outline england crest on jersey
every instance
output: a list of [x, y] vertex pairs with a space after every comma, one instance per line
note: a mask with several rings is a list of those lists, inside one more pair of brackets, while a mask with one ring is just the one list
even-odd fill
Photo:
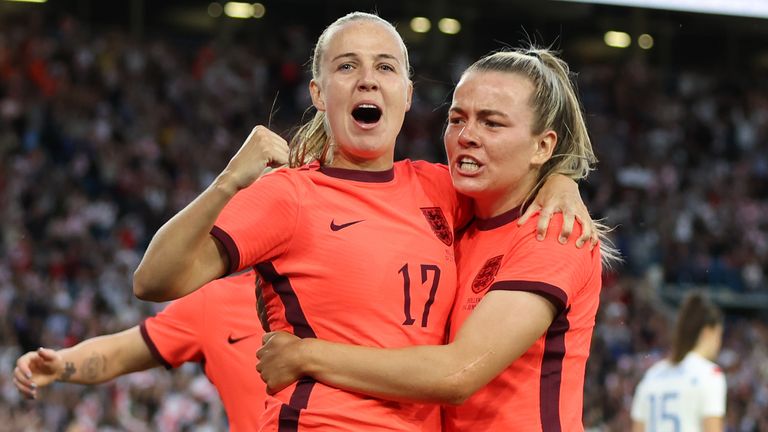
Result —
[[448, 246], [451, 246], [453, 242], [453, 233], [440, 207], [426, 207], [421, 209], [431, 228], [435, 234], [442, 242]]
[[473, 280], [472, 287], [473, 292], [480, 293], [489, 287], [494, 280], [500, 268], [503, 257], [503, 255], [499, 255], [488, 260], [486, 262]]

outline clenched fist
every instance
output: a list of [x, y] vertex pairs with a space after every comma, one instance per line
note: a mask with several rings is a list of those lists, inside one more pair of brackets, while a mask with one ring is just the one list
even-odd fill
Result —
[[236, 189], [240, 190], [249, 186], [264, 173], [267, 168], [279, 167], [288, 163], [289, 150], [287, 142], [281, 137], [264, 126], [260, 125], [254, 128], [222, 173], [222, 176], [227, 178], [227, 183]]

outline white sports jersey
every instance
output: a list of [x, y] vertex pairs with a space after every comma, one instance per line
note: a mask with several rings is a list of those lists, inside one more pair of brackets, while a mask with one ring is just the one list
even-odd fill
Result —
[[667, 360], [659, 361], [649, 369], [637, 387], [632, 406], [631, 415], [633, 420], [645, 423], [646, 432], [701, 432], [703, 419], [709, 417], [724, 417], [726, 402], [726, 386], [725, 377], [721, 369], [714, 363], [691, 351], [679, 364], [673, 365]]

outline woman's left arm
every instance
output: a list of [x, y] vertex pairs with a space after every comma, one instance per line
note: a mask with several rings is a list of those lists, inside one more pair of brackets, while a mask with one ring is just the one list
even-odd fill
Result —
[[396, 349], [371, 348], [334, 343], [315, 339], [299, 339], [287, 333], [270, 333], [264, 336], [264, 345], [257, 354], [260, 360], [258, 367], [269, 393], [274, 393], [286, 387], [302, 376], [310, 376], [323, 383], [346, 390], [358, 392], [390, 400], [430, 402], [446, 404], [459, 404], [489, 382], [525, 352], [547, 330], [556, 315], [556, 308], [550, 301], [536, 294], [520, 291], [493, 291], [486, 295], [460, 329], [452, 343], [438, 346], [418, 346]]

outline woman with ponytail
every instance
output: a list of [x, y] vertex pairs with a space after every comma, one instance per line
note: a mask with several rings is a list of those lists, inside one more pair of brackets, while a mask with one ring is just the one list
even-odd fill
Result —
[[[472, 209], [469, 201], [455, 193], [447, 167], [419, 161], [393, 161], [395, 142], [411, 103], [410, 65], [404, 43], [392, 25], [375, 15], [355, 12], [334, 22], [321, 34], [314, 52], [310, 93], [317, 114], [295, 137], [290, 152], [284, 140], [265, 128], [257, 127], [209, 188], [161, 228], [153, 238], [134, 276], [134, 292], [141, 298], [160, 302], [187, 294], [212, 279], [253, 267], [264, 281], [259, 291], [265, 325], [269, 330], [283, 330], [302, 338], [320, 338], [337, 342], [387, 347], [442, 343], [456, 292], [456, 268], [454, 256], [454, 229], [468, 223]], [[262, 430], [439, 430], [440, 419], [438, 407], [416, 403], [395, 404], [326, 386], [307, 379], [267, 397]], [[560, 175], [553, 193], [580, 202], [574, 180]], [[290, 166], [256, 180], [267, 165], [281, 165], [290, 160]]]
[[[355, 346], [314, 339], [299, 339], [282, 331], [266, 334], [258, 368], [271, 393], [303, 376], [341, 388], [399, 402], [427, 402], [451, 405], [443, 410], [444, 431], [583, 431], [582, 416], [584, 377], [601, 286], [602, 263], [618, 260], [618, 253], [605, 239], [605, 229], [598, 225], [600, 248], [563, 247], [553, 235], [537, 241], [537, 215], [521, 225], [517, 222], [544, 182], [557, 172], [577, 180], [585, 177], [596, 162], [568, 65], [549, 50], [532, 48], [491, 54], [475, 62], [464, 73], [455, 89], [444, 138], [452, 181], [458, 192], [473, 199], [474, 220], [458, 236], [456, 249], [459, 283], [450, 326], [449, 344], [386, 349]], [[562, 215], [554, 215], [551, 227], [557, 230], [563, 223]]]
[[693, 293], [685, 299], [679, 311], [671, 351], [669, 357], [653, 365], [646, 373], [637, 387], [632, 406], [633, 432], [658, 431], [703, 432], [723, 432], [724, 420], [726, 405], [726, 384], [723, 372], [714, 362], [721, 348], [723, 327], [723, 317], [721, 311], [700, 293]]

